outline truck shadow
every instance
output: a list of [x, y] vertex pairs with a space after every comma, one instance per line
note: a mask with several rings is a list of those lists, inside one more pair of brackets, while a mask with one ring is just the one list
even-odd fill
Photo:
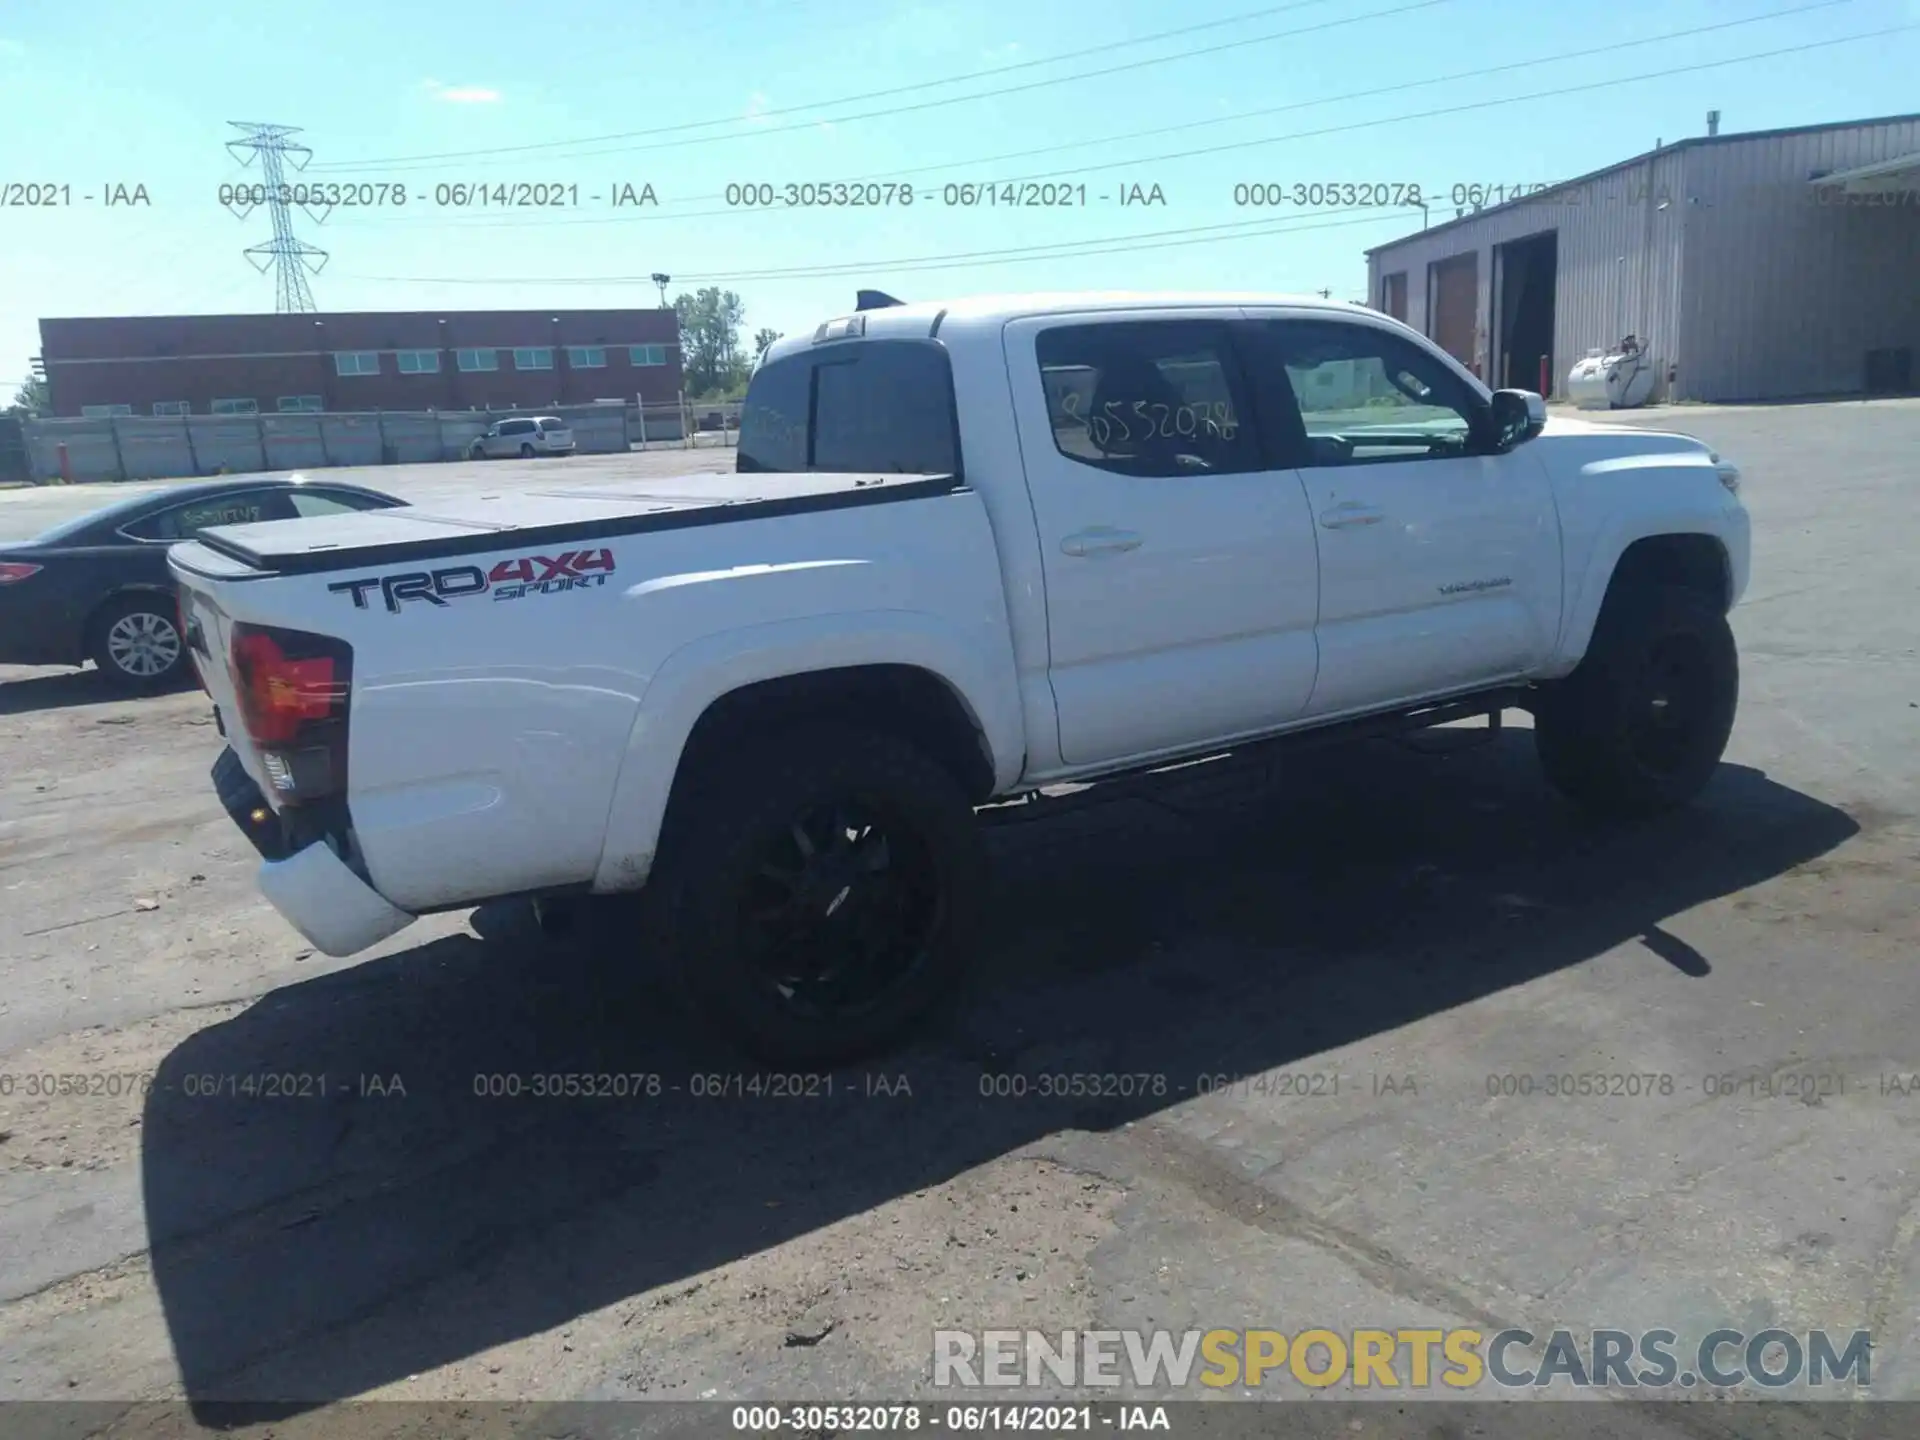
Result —
[[[187, 1394], [206, 1416], [298, 1411], [427, 1371], [755, 1253], [932, 1185], [1063, 1129], [1109, 1129], [1192, 1098], [1200, 1075], [1263, 1073], [1585, 961], [1624, 941], [1646, 936], [1646, 965], [1712, 984], [1712, 962], [1659, 928], [1667, 918], [1828, 853], [1860, 828], [1844, 813], [1739, 766], [1725, 766], [1698, 808], [1631, 831], [1589, 830], [1544, 790], [1524, 732], [1437, 757], [1385, 743], [1284, 762], [1217, 761], [1160, 776], [1132, 795], [999, 829], [992, 943], [974, 994], [941, 1030], [902, 1053], [837, 1076], [832, 1099], [718, 1095], [698, 1077], [745, 1067], [692, 1037], [612, 929], [543, 945], [506, 914], [477, 913], [482, 939], [444, 939], [280, 991], [181, 1045], [163, 1064], [145, 1111], [143, 1174], [152, 1266]], [[1057, 1101], [983, 1096], [983, 1076], [1105, 1071], [1167, 1078], [1166, 1093]], [[612, 1098], [504, 1098], [502, 1076], [611, 1075]], [[293, 1097], [244, 1094], [247, 1076], [285, 1076]]]
[[49, 670], [0, 667], [0, 716], [24, 715], [49, 710], [137, 703], [195, 691], [199, 687], [190, 672], [177, 681], [149, 695], [133, 695], [114, 688], [96, 668]]

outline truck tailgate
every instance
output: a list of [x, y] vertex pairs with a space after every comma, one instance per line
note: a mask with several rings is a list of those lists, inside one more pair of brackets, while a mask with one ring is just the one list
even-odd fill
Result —
[[231, 666], [231, 617], [221, 608], [206, 582], [181, 577], [179, 587], [180, 611], [190, 655], [212, 699], [224, 734], [246, 771], [266, 795], [273, 793], [256, 752], [238, 729], [239, 718], [236, 706], [237, 687]]

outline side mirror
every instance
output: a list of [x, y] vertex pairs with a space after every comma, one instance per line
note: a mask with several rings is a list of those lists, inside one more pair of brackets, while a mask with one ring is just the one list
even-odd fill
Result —
[[1488, 416], [1488, 434], [1489, 446], [1493, 453], [1505, 453], [1538, 436], [1546, 424], [1547, 416], [1545, 400], [1540, 394], [1524, 390], [1504, 389], [1492, 393]]

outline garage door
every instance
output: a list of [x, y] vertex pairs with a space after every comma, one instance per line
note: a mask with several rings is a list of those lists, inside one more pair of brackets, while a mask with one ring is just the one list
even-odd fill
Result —
[[1468, 368], [1473, 368], [1478, 304], [1478, 269], [1476, 252], [1434, 263], [1430, 268], [1429, 336], [1444, 349]]

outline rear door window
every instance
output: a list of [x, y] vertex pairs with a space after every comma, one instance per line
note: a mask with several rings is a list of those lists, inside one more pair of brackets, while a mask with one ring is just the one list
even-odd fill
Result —
[[1208, 320], [1145, 320], [1061, 326], [1040, 332], [1035, 343], [1056, 447], [1062, 456], [1095, 468], [1133, 476], [1168, 477], [1261, 470], [1259, 450], [1249, 427], [1226, 325]]
[[259, 490], [204, 497], [165, 508], [126, 528], [125, 533], [142, 540], [171, 541], [187, 539], [203, 528], [295, 518], [297, 514], [286, 490]]
[[749, 387], [740, 424], [737, 470], [790, 472], [806, 470], [863, 473], [959, 475], [961, 470], [950, 366], [945, 348], [932, 341], [865, 341], [781, 359], [758, 370]]

